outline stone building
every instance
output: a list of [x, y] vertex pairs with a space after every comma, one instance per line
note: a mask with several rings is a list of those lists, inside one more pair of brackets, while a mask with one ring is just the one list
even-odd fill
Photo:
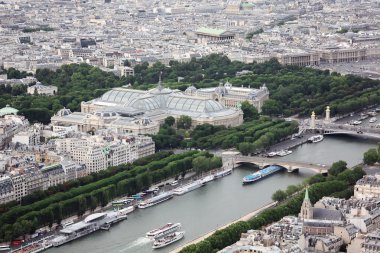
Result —
[[219, 44], [228, 43], [234, 40], [235, 38], [235, 34], [231, 32], [221, 29], [216, 29], [203, 27], [196, 30], [195, 33], [197, 37], [197, 42], [203, 44]]
[[341, 211], [337, 210], [313, 207], [310, 201], [309, 197], [308, 190], [306, 190], [305, 197], [301, 209], [299, 216], [303, 221], [303, 233], [314, 235], [321, 235], [332, 234], [334, 231], [334, 226], [339, 225], [344, 225], [344, 217]]
[[35, 83], [37, 84], [31, 86], [27, 88], [27, 93], [32, 95], [39, 94], [37, 95], [42, 95], [53, 96], [57, 94], [58, 87], [50, 85], [49, 86], [43, 85], [39, 82]]
[[61, 164], [51, 164], [53, 165], [44, 166], [41, 170], [42, 173], [47, 179], [46, 187], [48, 188], [52, 186], [56, 186], [56, 185], [64, 183], [66, 181], [65, 172]]
[[371, 233], [365, 235], [361, 235], [355, 238], [347, 247], [347, 253], [375, 253], [380, 252], [380, 229], [377, 229], [377, 230]]
[[155, 150], [155, 147], [151, 137], [143, 136], [136, 136], [116, 138], [106, 138], [98, 135], [89, 137], [58, 139], [56, 140], [57, 152], [60, 154], [70, 156], [70, 158], [82, 165], [86, 166], [87, 172], [89, 173], [101, 171], [109, 167], [132, 162], [137, 159], [144, 156], [154, 154]]
[[115, 88], [107, 92], [101, 97], [81, 104], [81, 112], [72, 113], [66, 109], [60, 111], [55, 115], [51, 119], [53, 125], [77, 125], [80, 131], [93, 131], [98, 129], [107, 128], [115, 129], [119, 133], [153, 134], [158, 132], [160, 123], [162, 125], [166, 117], [171, 116], [177, 119], [183, 115], [191, 117], [193, 127], [207, 123], [213, 125], [223, 125], [227, 127], [237, 126], [243, 124], [243, 112], [238, 108], [226, 107], [218, 101], [200, 96], [190, 96], [178, 90], [172, 90], [168, 88], [163, 88], [161, 80], [156, 88], [146, 91], [136, 90], [125, 87]]
[[38, 128], [32, 127], [28, 129], [27, 130], [16, 133], [13, 137], [12, 140], [13, 143], [18, 143], [24, 145], [31, 146], [35, 146], [40, 144], [40, 131]]
[[0, 176], [0, 204], [1, 204], [14, 200], [14, 187], [11, 178], [8, 176]]
[[150, 119], [151, 118], [143, 117], [139, 118], [135, 117], [130, 117], [124, 116], [112, 110], [107, 111], [89, 112], [72, 112], [68, 109], [60, 109], [51, 119], [53, 127], [73, 127], [78, 130], [82, 132], [94, 132], [100, 129], [113, 129], [120, 133], [147, 134], [156, 134], [159, 130], [159, 123]]
[[258, 89], [249, 88], [243, 87], [234, 87], [231, 83], [227, 82], [223, 86], [221, 83], [218, 87], [206, 88], [202, 88], [198, 89], [193, 86], [191, 86], [185, 90], [185, 94], [191, 96], [198, 97], [202, 97], [210, 99], [217, 101], [226, 107], [235, 108], [239, 108], [242, 102], [246, 101], [256, 107], [259, 112], [261, 112], [261, 109], [265, 101], [269, 99], [269, 92], [265, 84]]
[[358, 199], [375, 198], [380, 198], [380, 175], [376, 175], [372, 176], [373, 175], [368, 175], [361, 178], [363, 179], [358, 180], [354, 188], [354, 197]]

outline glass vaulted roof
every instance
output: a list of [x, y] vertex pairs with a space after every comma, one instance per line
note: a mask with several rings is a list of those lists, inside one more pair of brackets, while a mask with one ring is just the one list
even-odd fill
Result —
[[111, 102], [115, 103], [119, 103], [123, 104], [129, 102], [134, 99], [142, 95], [140, 92], [135, 92], [132, 90], [121, 90], [115, 89], [105, 93], [101, 98], [101, 101]]
[[172, 96], [168, 98], [167, 107], [168, 109], [185, 111], [202, 112], [215, 112], [223, 110], [224, 108], [221, 104], [215, 101], [211, 100], [196, 99], [192, 97], [180, 97]]
[[132, 107], [137, 109], [144, 110], [148, 111], [158, 109], [160, 108], [160, 104], [156, 97], [141, 97], [143, 98], [139, 98], [131, 102], [128, 106], [132, 106]]

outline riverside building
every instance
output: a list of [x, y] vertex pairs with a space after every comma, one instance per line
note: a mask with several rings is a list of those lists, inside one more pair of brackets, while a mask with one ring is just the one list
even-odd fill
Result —
[[143, 136], [127, 136], [107, 137], [96, 135], [96, 136], [77, 138], [56, 139], [57, 152], [60, 154], [70, 156], [75, 161], [86, 166], [88, 173], [98, 172], [111, 166], [115, 166], [131, 162], [139, 158], [147, 155], [154, 154], [155, 150], [154, 142], [151, 137]]

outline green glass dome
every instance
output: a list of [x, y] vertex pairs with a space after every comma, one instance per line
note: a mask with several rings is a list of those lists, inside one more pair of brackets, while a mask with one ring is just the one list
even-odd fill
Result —
[[0, 116], [9, 115], [11, 114], [16, 115], [18, 112], [18, 110], [9, 106], [10, 105], [5, 105], [7, 106], [1, 109], [0, 110]]

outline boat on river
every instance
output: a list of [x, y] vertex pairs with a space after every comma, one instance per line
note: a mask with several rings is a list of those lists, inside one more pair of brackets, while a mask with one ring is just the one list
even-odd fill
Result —
[[181, 228], [181, 223], [167, 223], [167, 224], [157, 229], [152, 230], [146, 233], [146, 235], [148, 238], [157, 239], [167, 235], [172, 234]]
[[173, 193], [171, 192], [167, 192], [165, 193], [164, 193], [154, 197], [141, 202], [138, 204], [138, 208], [144, 209], [158, 204], [168, 200], [172, 198], [173, 197]]
[[315, 143], [320, 142], [324, 139], [323, 135], [317, 135], [310, 137], [308, 140], [308, 142]]
[[204, 183], [207, 183], [214, 180], [215, 179], [214, 175], [210, 175], [206, 176], [202, 178], [201, 177], [201, 181]]
[[181, 232], [176, 232], [172, 234], [168, 235], [161, 239], [155, 240], [153, 244], [152, 248], [155, 249], [161, 248], [171, 244], [183, 238], [185, 234], [185, 231], [179, 231]]
[[243, 185], [252, 183], [257, 181], [265, 177], [273, 174], [282, 170], [283, 168], [283, 167], [275, 165], [272, 165], [268, 167], [251, 174], [243, 178]]
[[291, 150], [282, 150], [278, 152], [277, 155], [282, 157], [293, 153], [292, 152]]
[[369, 123], [374, 123], [378, 120], [377, 119], [376, 117], [372, 117], [369, 121]]
[[270, 152], [266, 155], [269, 157], [273, 157], [278, 155], [278, 153], [276, 152]]
[[75, 223], [64, 228], [60, 230], [58, 235], [54, 236], [54, 238], [50, 241], [53, 246], [57, 247], [61, 245], [92, 233], [100, 229], [107, 229], [113, 224], [122, 220], [127, 219], [127, 215], [120, 213], [116, 211], [100, 213], [95, 213], [88, 216], [82, 221]]
[[11, 248], [7, 245], [0, 245], [0, 252], [5, 252], [3, 253], [7, 252], [10, 252], [11, 250]]
[[215, 179], [223, 177], [231, 174], [232, 172], [232, 168], [228, 169], [227, 169], [220, 171], [219, 171], [216, 173], [215, 173], [214, 177]]
[[205, 186], [205, 182], [204, 182], [201, 180], [197, 180], [195, 181], [190, 183], [179, 187], [173, 190], [173, 194], [176, 195], [182, 195], [189, 192], [194, 190], [203, 186]]

